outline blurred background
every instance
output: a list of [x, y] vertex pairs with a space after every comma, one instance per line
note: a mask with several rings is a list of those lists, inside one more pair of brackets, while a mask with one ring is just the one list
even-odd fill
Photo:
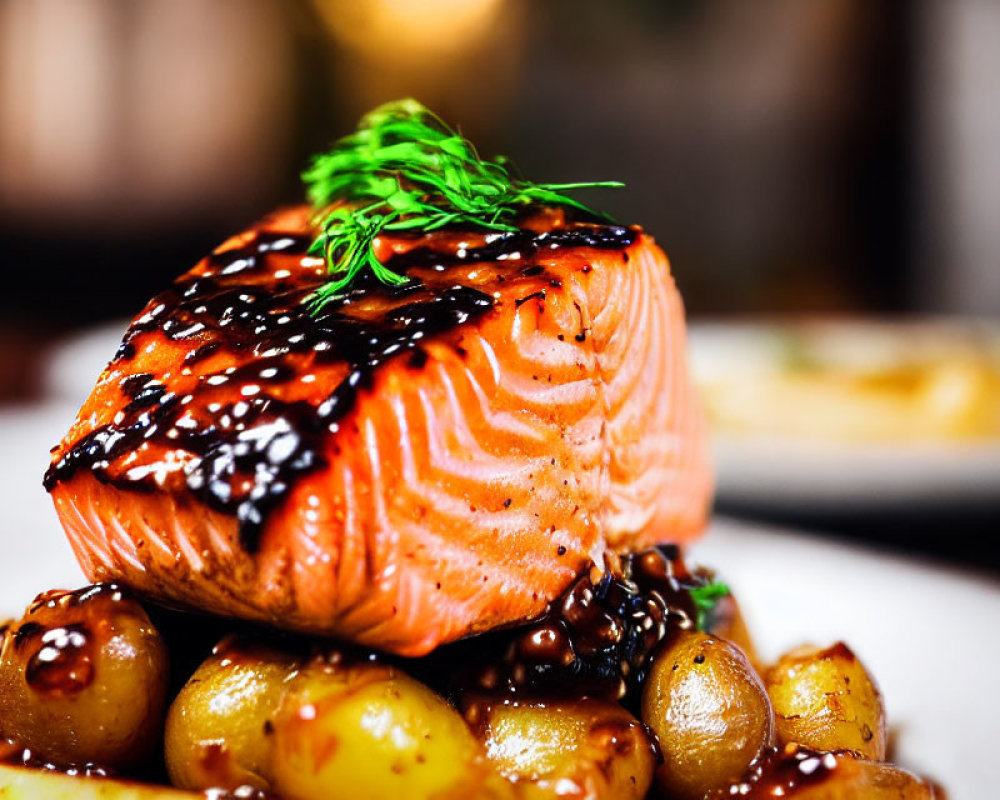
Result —
[[[461, 128], [486, 153], [509, 153], [524, 173], [539, 181], [622, 179], [628, 188], [586, 198], [624, 221], [641, 223], [669, 253], [693, 323], [778, 317], [974, 319], [980, 328], [1000, 313], [1000, 101], [1000, 4], [991, 0], [754, 0], [297, 0], [0, 0], [0, 245], [4, 282], [0, 298], [0, 400], [22, 402], [45, 390], [46, 353], [75, 330], [133, 315], [151, 294], [231, 233], [277, 205], [302, 200], [298, 174], [310, 155], [352, 128], [364, 110], [389, 99], [413, 95]], [[793, 479], [803, 471], [755, 472], [769, 450], [751, 449], [721, 463], [757, 478], [756, 489], [728, 492], [725, 472], [719, 496], [722, 511], [790, 520], [821, 530], [909, 547], [997, 568], [991, 533], [1000, 524], [996, 436], [993, 451], [951, 469], [947, 497], [924, 475], [885, 490], [895, 502], [858, 504], [847, 514], [842, 494], [820, 503]], [[987, 415], [1000, 406], [995, 370], [985, 377], [951, 376], [937, 396], [972, 391]], [[848, 460], [812, 472], [814, 484], [855, 470]], [[912, 495], [929, 493], [915, 513], [903, 513]], [[895, 470], [898, 449], [873, 469]], [[806, 503], [773, 502], [776, 495], [812, 498]], [[864, 495], [867, 473], [853, 473]]]

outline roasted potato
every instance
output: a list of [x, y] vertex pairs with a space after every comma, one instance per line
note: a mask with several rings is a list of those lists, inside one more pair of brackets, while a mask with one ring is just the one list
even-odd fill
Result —
[[363, 797], [372, 800], [406, 797], [411, 800], [444, 797], [512, 796], [512, 789], [487, 762], [482, 748], [458, 712], [432, 690], [393, 667], [369, 662], [349, 664], [327, 659], [314, 661], [300, 670], [291, 681], [274, 723], [273, 788], [285, 800], [331, 800]]
[[219, 788], [231, 790], [243, 785], [269, 789], [273, 718], [299, 663], [294, 655], [244, 641], [226, 640], [216, 647], [215, 652], [195, 672], [176, 697], [167, 715], [164, 744], [167, 768], [174, 786], [189, 789]]
[[21, 619], [7, 628], [0, 643], [0, 734], [32, 750], [37, 755], [65, 766], [92, 763], [119, 769], [130, 767], [146, 759], [160, 739], [167, 692], [168, 658], [164, 643], [140, 605], [116, 585], [96, 585], [72, 592], [49, 592], [39, 596]]
[[740, 779], [749, 766], [774, 739], [774, 716], [764, 685], [743, 652], [731, 643], [701, 632], [681, 631], [656, 655], [642, 693], [642, 718], [657, 735], [664, 762], [657, 768], [657, 780], [664, 793], [677, 800], [700, 799], [709, 792]]
[[653, 747], [641, 724], [617, 703], [593, 699], [548, 702], [476, 703], [467, 708], [467, 717], [481, 736], [490, 760], [504, 776], [519, 783], [527, 796], [540, 798], [570, 795], [595, 800], [638, 800], [645, 796], [652, 782], [655, 760]]
[[887, 744], [886, 718], [881, 695], [874, 681], [856, 655], [842, 642], [828, 648], [802, 647], [785, 654], [763, 676], [775, 712], [778, 738], [783, 743], [797, 743], [821, 750], [848, 749], [875, 761], [885, 760]]

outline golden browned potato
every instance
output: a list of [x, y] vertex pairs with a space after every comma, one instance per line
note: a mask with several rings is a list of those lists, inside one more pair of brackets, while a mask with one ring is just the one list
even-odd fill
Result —
[[638, 800], [645, 797], [652, 781], [655, 764], [654, 750], [641, 724], [617, 703], [594, 699], [484, 704], [471, 705], [467, 713], [484, 742], [489, 759], [508, 778], [519, 783], [526, 795], [535, 798], [569, 796], [602, 800]]
[[116, 585], [96, 585], [72, 592], [49, 592], [39, 596], [27, 610], [23, 618], [6, 629], [0, 647], [0, 733], [46, 759], [65, 765], [92, 763], [121, 769], [145, 760], [160, 738], [167, 691], [168, 659], [165, 644], [140, 605]]
[[269, 789], [273, 718], [299, 662], [292, 655], [244, 641], [224, 640], [195, 672], [176, 697], [167, 715], [164, 744], [167, 768], [174, 785], [187, 789], [217, 788], [231, 790], [243, 785]]
[[409, 800], [450, 797], [511, 796], [514, 790], [486, 761], [483, 749], [457, 711], [427, 687], [393, 667], [370, 662], [349, 664], [328, 660], [314, 660], [294, 677], [274, 722], [273, 788], [285, 800], [336, 800], [340, 798], [392, 799], [405, 797]]
[[842, 642], [825, 649], [808, 646], [787, 653], [765, 672], [765, 681], [775, 712], [779, 740], [784, 743], [794, 742], [822, 750], [848, 749], [874, 760], [885, 760], [887, 742], [886, 719], [882, 697], [874, 681], [856, 655]]
[[743, 652], [731, 643], [701, 632], [682, 631], [656, 655], [642, 693], [642, 718], [657, 735], [664, 760], [657, 770], [658, 783], [667, 795], [678, 800], [699, 799], [709, 792], [741, 779], [751, 762], [774, 740], [774, 715], [763, 684]]

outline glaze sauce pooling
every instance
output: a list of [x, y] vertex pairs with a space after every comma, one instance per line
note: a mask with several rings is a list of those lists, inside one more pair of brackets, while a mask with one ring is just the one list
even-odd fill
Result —
[[134, 602], [125, 590], [116, 584], [96, 584], [78, 590], [70, 591], [53, 590], [40, 594], [28, 608], [23, 620], [9, 626], [11, 657], [24, 664], [24, 681], [37, 696], [51, 698], [68, 698], [84, 690], [93, 682], [100, 649], [108, 635], [108, 621], [118, 608]]
[[439, 657], [449, 664], [469, 664], [473, 673], [459, 676], [460, 691], [470, 688], [496, 696], [535, 695], [564, 690], [622, 700], [641, 686], [656, 647], [675, 631], [694, 628], [697, 613], [689, 591], [711, 581], [708, 572], [689, 572], [676, 547], [664, 546], [620, 557], [609, 556], [605, 571], [581, 575], [541, 618], [523, 627], [488, 634], [441, 649]]
[[793, 797], [798, 791], [821, 784], [830, 779], [837, 771], [840, 759], [849, 759], [855, 757], [847, 751], [819, 751], [797, 744], [790, 744], [782, 748], [771, 748], [759, 758], [743, 781], [711, 796], [711, 800], [720, 800], [729, 796], [758, 798]]
[[[306, 299], [327, 280], [324, 261], [308, 253], [312, 238], [303, 212], [291, 233], [263, 224], [232, 240], [153, 300], [131, 326], [111, 366], [119, 376], [116, 396], [108, 399], [121, 408], [111, 423], [99, 427], [60, 452], [44, 477], [49, 490], [83, 470], [123, 490], [189, 493], [211, 508], [237, 517], [242, 546], [256, 552], [268, 514], [281, 505], [298, 478], [325, 465], [324, 454], [351, 412], [358, 394], [371, 388], [380, 365], [404, 356], [410, 369], [423, 369], [428, 359], [422, 345], [492, 311], [497, 282], [538, 279], [532, 257], [563, 248], [625, 249], [638, 237], [636, 229], [565, 222], [561, 215], [543, 212], [531, 218], [531, 228], [501, 235], [450, 231], [387, 241], [380, 256], [393, 271], [410, 276], [409, 284], [388, 287], [364, 272], [346, 293], [312, 314]], [[132, 364], [141, 352], [143, 365], [156, 360], [156, 347], [187, 348], [179, 374], [159, 374]]]

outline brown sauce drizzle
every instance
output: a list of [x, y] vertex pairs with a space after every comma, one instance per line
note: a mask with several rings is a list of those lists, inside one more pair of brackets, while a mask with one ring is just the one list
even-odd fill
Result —
[[474, 691], [509, 697], [556, 692], [601, 696], [619, 700], [633, 696], [645, 677], [655, 648], [674, 631], [694, 628], [697, 613], [689, 591], [711, 581], [708, 572], [689, 572], [676, 547], [665, 546], [619, 557], [609, 557], [604, 572], [584, 572], [540, 618], [523, 626], [490, 633], [440, 648], [425, 661], [432, 665], [430, 672], [456, 672], [455, 665], [462, 665], [451, 692]]
[[[852, 761], [863, 761], [855, 751], [846, 750], [820, 751], [799, 744], [789, 743], [782, 748], [778, 747], [770, 748], [759, 757], [742, 781], [710, 796], [707, 800], [720, 800], [731, 797], [744, 797], [750, 800], [761, 800], [778, 797], [796, 798], [799, 791], [837, 779], [837, 770], [850, 774]], [[929, 796], [941, 800], [946, 800], [946, 794], [940, 786], [925, 779], [910, 776], [931, 792]], [[876, 765], [892, 768], [892, 764]], [[854, 787], [856, 791], [860, 789], [863, 793], [863, 787]]]
[[109, 615], [109, 605], [131, 600], [122, 587], [116, 584], [97, 584], [73, 591], [48, 591], [35, 598], [20, 623], [12, 623], [9, 628], [12, 649], [25, 665], [25, 683], [39, 696], [69, 697], [85, 689], [93, 682], [97, 653], [102, 645], [100, 639]]
[[838, 767], [839, 759], [856, 757], [848, 751], [819, 751], [797, 744], [790, 744], [783, 748], [771, 748], [758, 758], [742, 782], [735, 784], [727, 790], [716, 794], [718, 798], [733, 796], [753, 798], [792, 797], [797, 790], [823, 783], [833, 775]]
[[[128, 331], [114, 359], [125, 363], [135, 357], [140, 336], [158, 331], [174, 342], [191, 343], [184, 365], [196, 365], [221, 352], [238, 354], [240, 366], [227, 372], [200, 375], [197, 391], [184, 397], [173, 393], [155, 375], [141, 372], [127, 376], [119, 385], [128, 400], [115, 422], [96, 429], [72, 445], [48, 469], [43, 482], [49, 491], [81, 470], [91, 471], [97, 479], [127, 490], [189, 492], [211, 508], [237, 517], [242, 545], [250, 552], [257, 551], [267, 515], [283, 502], [298, 478], [324, 466], [324, 447], [382, 364], [406, 354], [410, 368], [422, 369], [427, 357], [420, 347], [427, 340], [476, 319], [493, 309], [493, 296], [461, 282], [433, 285], [415, 279], [400, 287], [385, 286], [365, 270], [348, 291], [313, 314], [304, 300], [327, 280], [322, 268], [306, 269], [311, 236], [258, 230], [246, 244], [216, 253], [153, 300]], [[624, 249], [638, 238], [637, 229], [575, 223], [539, 232], [531, 230], [491, 234], [440, 233], [446, 249], [420, 244], [389, 259], [387, 266], [401, 275], [422, 267], [447, 279], [450, 266], [510, 261], [512, 277], [532, 254], [569, 247]], [[281, 386], [298, 377], [304, 358], [315, 364], [346, 363], [346, 376], [321, 403], [284, 401], [279, 396]], [[159, 485], [149, 470], [136, 475], [119, 463], [146, 442], [189, 455], [179, 485]], [[358, 316], [353, 306], [371, 298], [384, 300], [382, 313], [374, 317]], [[232, 389], [253, 386], [253, 396], [242, 397]], [[466, 246], [462, 237], [484, 242], [479, 246]]]
[[[27, 611], [24, 620], [10, 626], [11, 647], [25, 666], [24, 678], [27, 685], [39, 696], [69, 697], [87, 688], [94, 679], [96, 652], [101, 647], [95, 636], [105, 612], [104, 602], [123, 598], [122, 589], [113, 585], [96, 585], [72, 592], [51, 591], [38, 596]], [[93, 607], [67, 616], [65, 612], [81, 606], [94, 600]]]
[[80, 691], [91, 684], [94, 672], [91, 637], [86, 625], [76, 624], [63, 627], [49, 628], [37, 637], [40, 647], [30, 658], [26, 666], [25, 681], [36, 693], [69, 695]]

